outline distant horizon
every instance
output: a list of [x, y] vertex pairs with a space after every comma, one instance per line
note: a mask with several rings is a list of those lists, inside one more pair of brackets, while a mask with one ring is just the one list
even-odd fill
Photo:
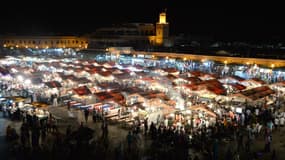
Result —
[[[253, 38], [249, 37], [242, 36], [236, 35], [232, 34], [234, 35], [227, 34], [229, 35], [218, 35], [220, 36], [215, 35], [200, 33], [178, 33], [175, 35], [170, 35], [175, 37], [182, 36], [187, 37], [192, 39], [195, 40], [199, 39], [200, 40], [207, 40], [212, 41], [210, 40], [221, 41], [229, 41], [252, 42], [266, 42], [270, 43], [275, 42], [285, 42], [285, 37], [277, 36], [265, 36], [263, 35], [259, 37], [255, 36]], [[77, 33], [73, 32], [61, 32], [63, 33], [57, 32], [47, 32], [43, 33], [39, 32], [35, 33], [36, 32], [32, 33], [8, 33], [0, 34], [0, 38], [2, 36], [87, 36], [92, 35], [92, 32], [88, 33], [78, 32]]]

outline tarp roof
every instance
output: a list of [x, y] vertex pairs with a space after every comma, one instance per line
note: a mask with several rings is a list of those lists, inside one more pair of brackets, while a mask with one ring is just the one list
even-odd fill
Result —
[[99, 83], [98, 86], [105, 89], [111, 89], [109, 90], [120, 89], [121, 87], [122, 86], [118, 83], [112, 82], [114, 83]]
[[95, 96], [101, 101], [112, 99], [114, 97], [108, 92], [100, 92], [98, 93], [94, 93]]
[[200, 71], [196, 71], [198, 70], [194, 71], [191, 71], [190, 74], [196, 77], [202, 76], [206, 73], [204, 73]]
[[239, 90], [243, 90], [247, 88], [245, 86], [238, 83], [231, 83], [228, 85], [230, 85], [235, 88]]
[[105, 71], [100, 71], [98, 72], [97, 73], [102, 76], [107, 77], [112, 75], [112, 72], [108, 71], [103, 72]]
[[116, 77], [116, 78], [121, 80], [126, 79], [130, 79], [130, 77], [131, 77], [129, 73], [123, 73], [121, 74], [115, 74], [114, 77]]
[[260, 87], [254, 88], [249, 90], [243, 91], [242, 90], [241, 94], [253, 100], [255, 100], [271, 95], [269, 94], [274, 94], [275, 92], [275, 91], [271, 89], [267, 86], [262, 86]]
[[77, 95], [82, 96], [88, 95], [92, 94], [88, 87], [86, 86], [81, 86], [77, 88], [74, 88], [73, 90]]
[[77, 78], [73, 75], [60, 75], [63, 80], [68, 80], [66, 79], [71, 80], [75, 81], [76, 79]]
[[121, 91], [127, 93], [128, 94], [132, 94], [139, 93], [137, 94], [144, 92], [143, 90], [137, 87], [128, 87], [130, 88], [125, 88]]
[[172, 73], [177, 72], [179, 71], [175, 68], [166, 68], [162, 70], [166, 71], [164, 72]]
[[49, 81], [51, 82], [46, 82], [45, 85], [46, 85], [50, 88], [59, 88], [63, 86], [57, 81]]
[[208, 90], [215, 93], [216, 94], [221, 95], [225, 95], [226, 93], [226, 91], [222, 84], [223, 83], [221, 83], [216, 79], [211, 79], [213, 80], [208, 80], [201, 82], [204, 83], [206, 85]]
[[222, 84], [222, 82], [221, 84], [218, 80], [214, 79], [210, 79], [212, 80], [206, 80], [195, 84], [191, 84], [185, 85], [185, 87], [190, 88], [192, 90], [197, 90], [203, 88], [207, 87], [206, 88], [207, 90], [214, 93], [218, 95], [225, 95], [226, 93], [226, 91]]

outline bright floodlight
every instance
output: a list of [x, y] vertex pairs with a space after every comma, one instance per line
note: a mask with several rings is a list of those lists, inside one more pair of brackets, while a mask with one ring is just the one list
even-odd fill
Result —
[[26, 79], [28, 80], [24, 80], [26, 81], [24, 82], [26, 85], [30, 85], [31, 84], [31, 80], [30, 79]]
[[23, 81], [23, 77], [20, 75], [18, 75], [17, 78], [17, 80], [22, 82]]

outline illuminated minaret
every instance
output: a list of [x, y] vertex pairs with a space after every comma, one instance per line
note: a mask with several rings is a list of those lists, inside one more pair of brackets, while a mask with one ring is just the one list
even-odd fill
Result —
[[159, 14], [159, 22], [156, 23], [156, 44], [159, 45], [163, 45], [165, 40], [168, 39], [169, 33], [169, 25], [166, 19], [166, 11], [165, 11]]

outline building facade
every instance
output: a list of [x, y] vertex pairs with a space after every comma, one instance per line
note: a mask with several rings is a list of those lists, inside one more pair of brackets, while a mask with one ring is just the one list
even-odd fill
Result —
[[117, 25], [110, 27], [101, 28], [96, 30], [96, 31], [91, 37], [89, 43], [89, 48], [103, 48], [121, 46], [131, 46], [135, 48], [146, 48], [156, 46], [170, 47], [174, 44], [169, 36], [169, 24], [167, 21], [167, 17], [166, 12], [159, 13], [159, 20], [156, 25], [149, 23], [130, 23]]
[[89, 48], [104, 48], [120, 46], [126, 47], [125, 46], [141, 47], [145, 47], [146, 45], [150, 45], [149, 36], [151, 36], [155, 34], [155, 27], [153, 24], [147, 23], [127, 23], [125, 24], [121, 24], [110, 27], [101, 28], [97, 29], [95, 33], [91, 35], [90, 39], [89, 40]]
[[169, 24], [167, 21], [167, 17], [166, 12], [159, 13], [159, 20], [155, 25], [151, 23], [129, 23], [111, 26], [111, 27], [100, 28], [96, 30], [96, 32], [89, 37], [63, 36], [4, 36], [0, 37], [0, 46], [10, 48], [32, 48], [36, 49], [59, 48], [72, 48], [83, 49], [87, 48], [92, 49], [105, 49], [111, 47], [131, 47], [135, 48], [144, 49], [150, 48], [156, 46], [171, 47], [173, 44], [169, 36]]
[[88, 47], [88, 40], [87, 38], [72, 36], [2, 36], [4, 37], [0, 37], [0, 42], [1, 46], [11, 48], [32, 48], [36, 49], [53, 48], [74, 48], [83, 49]]

